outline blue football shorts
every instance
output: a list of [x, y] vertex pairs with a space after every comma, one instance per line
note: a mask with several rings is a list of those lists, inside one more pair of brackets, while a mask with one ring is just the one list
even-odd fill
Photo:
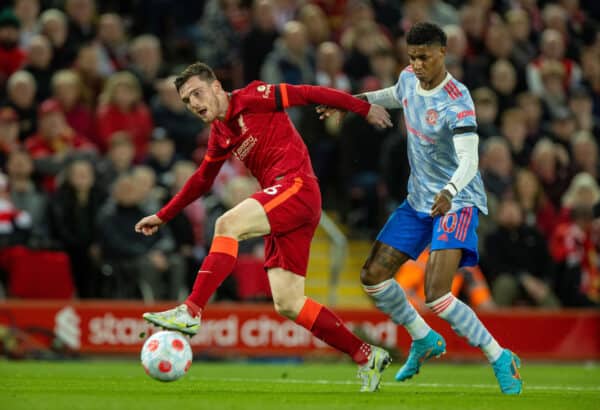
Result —
[[378, 235], [377, 240], [390, 246], [408, 255], [415, 260], [427, 246], [431, 243], [431, 251], [450, 249], [463, 249], [463, 254], [458, 267], [478, 265], [478, 240], [476, 231], [478, 224], [478, 216], [479, 210], [475, 207], [467, 207], [461, 208], [454, 212], [449, 212], [445, 215], [432, 218], [429, 213], [418, 212], [412, 208], [408, 202], [404, 201], [392, 214]]

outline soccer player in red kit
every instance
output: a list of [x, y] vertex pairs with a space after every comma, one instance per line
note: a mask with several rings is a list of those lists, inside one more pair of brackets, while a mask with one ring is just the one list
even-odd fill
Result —
[[256, 81], [241, 89], [229, 93], [224, 90], [210, 67], [202, 63], [193, 63], [175, 79], [175, 86], [188, 109], [211, 127], [207, 153], [200, 166], [183, 187], [159, 212], [141, 219], [135, 226], [136, 231], [151, 236], [164, 223], [170, 220], [187, 205], [208, 191], [224, 162], [232, 155], [243, 162], [257, 179], [263, 189], [240, 203], [217, 219], [211, 248], [198, 273], [191, 294], [183, 304], [167, 311], [143, 314], [146, 320], [161, 327], [193, 335], [198, 331], [202, 312], [209, 298], [235, 267], [239, 240], [260, 236], [265, 238], [265, 265], [276, 311], [312, 332], [315, 336], [351, 357], [359, 366], [359, 376], [362, 380], [361, 392], [378, 390], [382, 372], [391, 362], [389, 354], [383, 349], [365, 343], [350, 331], [336, 314], [324, 306], [305, 296], [305, 278], [311, 241], [321, 215], [321, 195], [306, 147], [284, 110], [288, 107], [311, 104], [323, 104], [355, 112], [377, 127], [391, 127], [390, 117], [385, 109], [336, 90], [318, 86], [278, 84], [274, 85]]

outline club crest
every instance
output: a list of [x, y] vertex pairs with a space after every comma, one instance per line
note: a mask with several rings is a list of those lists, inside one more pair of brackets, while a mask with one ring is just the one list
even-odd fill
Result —
[[429, 109], [426, 114], [426, 121], [429, 125], [433, 125], [432, 126], [436, 124], [438, 119], [438, 112], [433, 109]]

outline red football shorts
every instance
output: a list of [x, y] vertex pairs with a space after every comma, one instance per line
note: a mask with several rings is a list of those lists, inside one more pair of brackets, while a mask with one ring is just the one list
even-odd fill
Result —
[[303, 176], [297, 176], [282, 179], [272, 186], [255, 193], [252, 197], [261, 203], [267, 215], [271, 228], [271, 233], [265, 236], [265, 269], [279, 267], [305, 277], [307, 268], [311, 242], [321, 216], [321, 199], [320, 190], [317, 182], [314, 178]]

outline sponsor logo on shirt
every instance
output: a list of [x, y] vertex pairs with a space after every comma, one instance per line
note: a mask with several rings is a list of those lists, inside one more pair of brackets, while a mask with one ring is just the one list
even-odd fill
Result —
[[268, 84], [270, 85], [260, 85], [256, 88], [258, 92], [263, 94], [262, 97], [266, 99], [268, 99], [270, 96], [272, 85]]
[[238, 160], [243, 161], [248, 154], [255, 145], [257, 141], [257, 139], [251, 135], [243, 141], [241, 145], [236, 149], [234, 151], [234, 155]]

